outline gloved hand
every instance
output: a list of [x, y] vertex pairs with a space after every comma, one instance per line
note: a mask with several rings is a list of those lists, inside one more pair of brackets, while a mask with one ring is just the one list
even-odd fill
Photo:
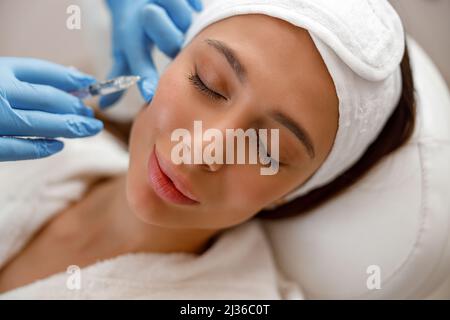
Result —
[[[158, 82], [159, 76], [149, 50], [155, 45], [164, 53], [173, 59], [180, 51], [184, 38], [184, 34], [192, 23], [193, 10], [202, 11], [202, 0], [106, 0], [112, 16], [113, 48], [113, 54], [114, 64], [109, 78], [125, 75], [139, 75], [142, 79], [138, 85], [142, 96], [147, 102], [152, 99]], [[105, 108], [118, 101], [123, 93], [119, 93], [101, 97], [100, 102], [100, 107]]]
[[[104, 128], [102, 122], [93, 118], [93, 111], [85, 106], [82, 101], [66, 92], [78, 90], [94, 82], [95, 79], [78, 71], [48, 62], [34, 59], [24, 58], [0, 57], [0, 161], [9, 161], [42, 158], [58, 152], [63, 148], [63, 143], [52, 138], [75, 138], [91, 136], [96, 134]], [[24, 137], [33, 137], [33, 139], [24, 139]]]

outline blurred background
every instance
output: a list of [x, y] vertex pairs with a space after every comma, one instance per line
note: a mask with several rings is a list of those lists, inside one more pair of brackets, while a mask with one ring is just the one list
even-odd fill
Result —
[[[109, 37], [94, 38], [95, 31], [108, 25], [109, 19], [102, 0], [0, 0], [0, 56], [31, 56], [49, 60], [66, 65], [73, 65], [87, 72], [91, 72], [100, 78], [105, 78], [107, 70], [100, 69], [91, 59], [109, 59]], [[450, 0], [390, 0], [392, 4], [400, 14], [406, 27], [407, 32], [413, 36], [432, 58], [446, 80], [450, 85]], [[82, 21], [81, 30], [70, 30], [66, 28], [67, 7], [74, 4], [80, 6]]]
[[[102, 44], [95, 43], [88, 45], [86, 38], [86, 33], [88, 32], [83, 10], [84, 5], [83, 1], [73, 0], [39, 0], [35, 1], [19, 0], [0, 0], [0, 56], [29, 56], [53, 61], [65, 65], [75, 65], [81, 69], [86, 69], [93, 68], [86, 56], [86, 52], [90, 50], [89, 46], [97, 47]], [[70, 30], [66, 28], [66, 19], [70, 16], [66, 13], [67, 7], [73, 4], [80, 5], [82, 12], [82, 26], [81, 30]], [[103, 2], [102, 0], [92, 0], [94, 1]]]

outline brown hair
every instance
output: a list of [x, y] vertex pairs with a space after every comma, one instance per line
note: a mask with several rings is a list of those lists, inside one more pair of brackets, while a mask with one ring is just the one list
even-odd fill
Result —
[[358, 162], [328, 184], [324, 186], [314, 189], [305, 195], [295, 199], [273, 210], [263, 210], [258, 213], [256, 217], [267, 219], [275, 219], [293, 216], [303, 213], [314, 208], [338, 195], [354, 184], [360, 179], [385, 156], [396, 150], [408, 141], [414, 131], [415, 125], [416, 107], [414, 95], [414, 84], [407, 47], [401, 63], [402, 85], [402, 93], [398, 104], [379, 135], [375, 141], [370, 145]]

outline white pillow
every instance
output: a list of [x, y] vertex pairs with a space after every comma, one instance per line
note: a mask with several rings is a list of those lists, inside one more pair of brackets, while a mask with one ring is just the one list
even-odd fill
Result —
[[[378, 298], [390, 299], [409, 298], [423, 298], [436, 288], [450, 273], [450, 98], [448, 88], [434, 65], [424, 52], [412, 39], [408, 39], [418, 101], [417, 110], [417, 125], [412, 139], [398, 151], [382, 160], [364, 179], [340, 196], [301, 216], [264, 223], [265, 227], [274, 249], [277, 261], [286, 275], [300, 284], [305, 291], [307, 298], [317, 299]], [[366, 283], [369, 277], [372, 281], [378, 272], [367, 274], [368, 267], [373, 265], [380, 271], [380, 289], [369, 290]]]

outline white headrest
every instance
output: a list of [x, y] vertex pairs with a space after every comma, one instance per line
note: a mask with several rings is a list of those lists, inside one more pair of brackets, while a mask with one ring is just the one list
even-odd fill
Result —
[[[408, 40], [417, 94], [417, 125], [412, 139], [400, 149], [384, 159], [362, 180], [345, 193], [304, 215], [277, 221], [265, 222], [265, 226], [274, 249], [278, 263], [287, 276], [299, 283], [305, 291], [307, 298], [319, 299], [372, 298], [396, 299], [401, 298], [421, 298], [427, 295], [449, 275], [450, 264], [450, 98], [448, 89], [439, 73], [427, 56], [415, 42]], [[378, 266], [380, 271], [381, 290], [368, 290], [366, 283], [368, 277], [367, 268], [372, 265]]]

